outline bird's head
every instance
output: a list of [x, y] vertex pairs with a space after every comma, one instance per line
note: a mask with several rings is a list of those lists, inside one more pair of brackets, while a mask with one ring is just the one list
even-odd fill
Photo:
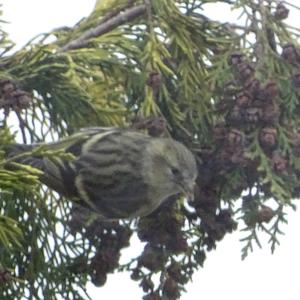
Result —
[[146, 165], [144, 170], [147, 170], [145, 174], [147, 181], [154, 190], [149, 191], [155, 194], [160, 201], [164, 200], [169, 196], [179, 193], [183, 193], [189, 200], [193, 200], [195, 180], [197, 176], [197, 168], [195, 159], [193, 155], [183, 144], [168, 138], [155, 138], [150, 142], [146, 152], [147, 157], [145, 160]]

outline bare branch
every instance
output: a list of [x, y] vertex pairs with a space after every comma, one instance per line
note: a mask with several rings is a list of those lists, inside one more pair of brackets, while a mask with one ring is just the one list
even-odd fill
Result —
[[128, 0], [128, 1], [126, 5], [127, 6], [123, 6], [113, 10], [108, 11], [103, 17], [100, 22], [101, 24], [106, 22], [110, 19], [116, 16], [121, 12], [125, 10], [133, 7], [136, 0]]
[[135, 7], [128, 9], [122, 12], [103, 23], [102, 23], [96, 27], [91, 29], [87, 31], [82, 35], [78, 38], [72, 41], [71, 41], [61, 48], [61, 52], [63, 52], [84, 47], [88, 44], [90, 39], [96, 37], [100, 36], [121, 25], [132, 20], [146, 12], [146, 5], [140, 5]]

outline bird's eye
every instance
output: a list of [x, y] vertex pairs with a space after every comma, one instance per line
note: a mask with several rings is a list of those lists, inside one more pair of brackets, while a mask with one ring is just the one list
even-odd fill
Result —
[[171, 170], [172, 174], [176, 177], [178, 177], [178, 176], [180, 173], [180, 171], [176, 168], [172, 167]]

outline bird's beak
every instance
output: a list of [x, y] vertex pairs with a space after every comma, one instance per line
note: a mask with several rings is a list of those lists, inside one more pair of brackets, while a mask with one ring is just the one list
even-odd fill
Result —
[[194, 192], [195, 182], [191, 182], [193, 183], [186, 184], [182, 186], [183, 192], [183, 193], [186, 197], [188, 201], [189, 202], [193, 202], [194, 198]]

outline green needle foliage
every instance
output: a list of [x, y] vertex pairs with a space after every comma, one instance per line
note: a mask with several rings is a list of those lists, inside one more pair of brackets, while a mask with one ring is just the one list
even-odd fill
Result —
[[[261, 246], [261, 232], [268, 234], [272, 252], [279, 243], [283, 225], [288, 222], [287, 210], [294, 207], [300, 192], [300, 91], [300, 49], [297, 42], [300, 30], [289, 25], [286, 20], [290, 9], [299, 10], [295, 6], [270, 0], [231, 1], [187, 0], [99, 0], [90, 16], [82, 20], [72, 28], [60, 28], [34, 38], [23, 48], [16, 51], [6, 32], [0, 29], [0, 281], [0, 299], [90, 299], [85, 287], [90, 280], [97, 286], [105, 285], [107, 273], [127, 271], [143, 290], [145, 300], [164, 299], [178, 299], [195, 271], [203, 265], [207, 252], [213, 249], [225, 235], [239, 228], [242, 233], [242, 257], [245, 258], [255, 245]], [[5, 156], [6, 147], [17, 140], [26, 143], [57, 140], [87, 126], [119, 126], [147, 130], [150, 135], [168, 134], [185, 144], [196, 156], [199, 172], [195, 193], [195, 201], [189, 205], [177, 197], [173, 197], [151, 215], [137, 220], [102, 222], [93, 214], [81, 210], [76, 203], [61, 197], [39, 183], [40, 171], [13, 161]], [[240, 22], [224, 23], [205, 17], [206, 4], [217, 6], [221, 4], [241, 12]], [[145, 243], [143, 251], [127, 263], [120, 262], [121, 249], [129, 246], [132, 233]], [[49, 151], [40, 147], [35, 150], [51, 159], [61, 157], [72, 160], [73, 156], [62, 151]]]

